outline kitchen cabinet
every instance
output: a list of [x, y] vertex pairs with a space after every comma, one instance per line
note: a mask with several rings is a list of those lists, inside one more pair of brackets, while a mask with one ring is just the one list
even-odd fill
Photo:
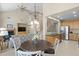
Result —
[[46, 35], [46, 40], [52, 44], [52, 46], [55, 42], [55, 40], [59, 40], [61, 42], [62, 41], [61, 38], [61, 34], [54, 34], [56, 35], [52, 34], [54, 35]]
[[69, 40], [77, 41], [78, 39], [78, 35], [75, 33], [70, 33], [69, 36]]

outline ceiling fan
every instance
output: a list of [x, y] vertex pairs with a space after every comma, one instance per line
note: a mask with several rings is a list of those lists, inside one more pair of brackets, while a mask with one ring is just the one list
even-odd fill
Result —
[[36, 3], [34, 6], [35, 11], [34, 9], [34, 11], [28, 10], [24, 3], [22, 3], [16, 6], [22, 11], [25, 11], [32, 15], [36, 15], [34, 14], [40, 15], [38, 14], [42, 15], [42, 13], [41, 13], [36, 10]]
[[30, 14], [31, 14], [33, 13], [29, 10], [27, 8], [24, 4], [25, 3], [22, 3], [16, 6], [22, 11], [25, 11], [29, 13]]

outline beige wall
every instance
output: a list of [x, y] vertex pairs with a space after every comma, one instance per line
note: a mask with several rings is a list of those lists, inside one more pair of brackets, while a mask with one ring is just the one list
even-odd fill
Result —
[[[26, 24], [30, 22], [30, 21], [34, 19], [34, 16], [33, 15], [28, 13], [28, 12], [17, 9], [18, 10], [9, 11], [5, 12], [1, 12], [1, 14], [0, 15], [1, 15], [0, 19], [0, 23], [1, 27], [7, 27], [7, 24], [12, 23], [16, 30], [17, 30], [17, 23], [26, 23]], [[39, 15], [38, 18], [40, 19], [38, 19], [41, 24], [40, 23], [41, 29], [42, 31], [42, 15]], [[11, 17], [11, 21], [8, 20], [8, 17]], [[1, 22], [1, 20], [2, 20], [2, 21]], [[27, 29], [28, 29], [28, 28], [27, 27]], [[17, 31], [16, 32], [17, 34]]]
[[16, 10], [14, 11], [2, 12], [2, 14], [3, 26], [6, 27], [7, 22], [8, 24], [7, 20], [8, 22], [8, 17], [12, 17], [10, 18], [16, 23], [13, 25], [17, 25], [17, 23], [26, 23], [25, 20], [27, 21], [29, 18], [29, 14], [27, 12], [23, 12], [20, 10]]
[[[29, 18], [29, 14], [27, 12], [23, 12], [20, 10], [15, 10], [13, 11], [1, 12], [1, 17], [2, 23], [1, 21], [2, 25], [0, 26], [5, 27], [7, 27], [7, 24], [13, 24], [13, 27], [17, 30], [17, 23], [27, 23], [27, 21]], [[9, 17], [12, 19], [8, 20], [8, 18]], [[17, 31], [15, 32], [17, 33]], [[31, 15], [30, 14], [30, 16], [31, 16]]]
[[0, 11], [0, 26], [1, 28], [3, 23], [2, 18], [2, 13]]

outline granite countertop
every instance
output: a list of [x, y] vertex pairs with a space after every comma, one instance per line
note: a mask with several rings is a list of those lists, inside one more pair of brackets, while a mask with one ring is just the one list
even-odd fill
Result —
[[45, 35], [47, 36], [58, 35], [61, 33], [51, 32], [49, 32]]

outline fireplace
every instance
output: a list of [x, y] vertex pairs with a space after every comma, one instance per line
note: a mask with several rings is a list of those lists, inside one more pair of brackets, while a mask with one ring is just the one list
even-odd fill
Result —
[[23, 35], [21, 34], [26, 35], [26, 24], [24, 23], [18, 23], [18, 27], [17, 28], [18, 34], [20, 34]]
[[26, 31], [26, 27], [18, 27], [18, 32], [25, 32]]

